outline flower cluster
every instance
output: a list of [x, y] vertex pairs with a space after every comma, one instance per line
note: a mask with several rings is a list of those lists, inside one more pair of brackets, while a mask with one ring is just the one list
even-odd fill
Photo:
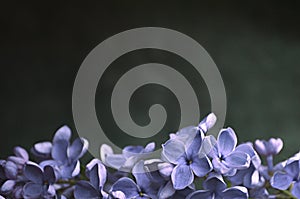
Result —
[[249, 142], [238, 144], [236, 135], [232, 127], [221, 129], [217, 138], [208, 133], [217, 120], [215, 114], [210, 114], [199, 123], [199, 125], [184, 128], [175, 133], [170, 133], [170, 138], [162, 146], [159, 159], [151, 156], [155, 150], [155, 143], [150, 143], [146, 146], [128, 146], [123, 149], [121, 154], [115, 154], [112, 148], [105, 144], [100, 147], [100, 159], [95, 158], [85, 165], [79, 161], [88, 150], [88, 141], [83, 138], [78, 138], [71, 142], [71, 130], [66, 126], [61, 127], [54, 135], [52, 142], [43, 142], [37, 143], [30, 149], [34, 161], [30, 160], [29, 155], [26, 150], [21, 147], [14, 147], [14, 155], [10, 156], [5, 160], [0, 160], [0, 198], [21, 198], [30, 199], [49, 198], [102, 199], [148, 199], [224, 199], [269, 198], [300, 198], [300, 152], [286, 160], [275, 165], [272, 158], [283, 149], [283, 140], [272, 138], [268, 141], [262, 140], [256, 140], [254, 144]]

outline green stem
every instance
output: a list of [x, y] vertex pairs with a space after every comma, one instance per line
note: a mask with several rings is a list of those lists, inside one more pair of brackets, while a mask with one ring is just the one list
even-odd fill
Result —
[[280, 192], [289, 197], [289, 199], [298, 199], [292, 195], [288, 190], [281, 190]]

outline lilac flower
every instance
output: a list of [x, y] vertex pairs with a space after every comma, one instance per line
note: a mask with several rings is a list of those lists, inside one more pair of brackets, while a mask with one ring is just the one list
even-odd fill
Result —
[[203, 183], [203, 186], [204, 190], [199, 190], [192, 193], [185, 198], [188, 199], [197, 199], [201, 198], [210, 199], [247, 199], [248, 197], [248, 192], [246, 188], [245, 187], [237, 186], [231, 187], [226, 189], [226, 185], [223, 179], [220, 175], [212, 173]]
[[141, 160], [134, 166], [132, 171], [136, 181], [136, 184], [132, 179], [125, 177], [124, 177], [120, 179], [115, 183], [113, 185], [110, 191], [111, 192], [121, 191], [125, 194], [126, 198], [146, 198], [151, 199], [149, 198], [156, 199], [157, 197], [157, 193], [160, 186], [160, 183], [153, 181], [149, 174], [145, 169], [144, 161]]
[[51, 159], [52, 143], [48, 141], [44, 141], [46, 142], [41, 142], [37, 143], [31, 148], [31, 152], [34, 156], [38, 162]]
[[268, 140], [270, 141], [260, 140], [256, 140], [255, 143], [255, 148], [257, 152], [261, 155], [266, 156], [268, 169], [268, 172], [273, 172], [273, 156], [277, 154], [281, 151], [283, 147], [283, 143], [281, 139], [280, 138], [274, 139], [276, 138], [272, 138]]
[[91, 181], [80, 181], [76, 184], [74, 192], [74, 195], [76, 199], [81, 199], [92, 198], [96, 199], [98, 198], [102, 198], [103, 194], [103, 190], [104, 184], [106, 181], [107, 176], [107, 172], [105, 167], [100, 160], [96, 159], [93, 159], [88, 165], [87, 163], [86, 175], [89, 179]]
[[[51, 152], [52, 160], [45, 160], [39, 164], [43, 167], [47, 165], [51, 165], [55, 170], [56, 173], [59, 178], [67, 179], [78, 175], [80, 171], [80, 164], [79, 160], [86, 152], [88, 148], [88, 141], [83, 138], [78, 138], [74, 140], [72, 144], [70, 144], [71, 130], [67, 126], [63, 126], [57, 131], [53, 139], [53, 143], [51, 148]], [[49, 146], [44, 146], [47, 148]]]
[[273, 187], [280, 190], [285, 190], [289, 188], [293, 184], [291, 193], [298, 198], [300, 198], [300, 168], [299, 157], [294, 157], [288, 160], [286, 165], [282, 171], [276, 171], [271, 179], [270, 184], [271, 182], [272, 187]]
[[[137, 198], [135, 199], [146, 198], [150, 199], [153, 198], [149, 195], [139, 186], [131, 179], [127, 177], [124, 177], [120, 179], [112, 186], [111, 191], [112, 192], [116, 192], [118, 191], [124, 193], [124, 194], [126, 197], [127, 198]], [[157, 198], [156, 197], [154, 194], [153, 199]]]
[[194, 150], [195, 152], [199, 152], [201, 145], [202, 147], [202, 142], [205, 137], [205, 135], [208, 131], [209, 129], [213, 127], [216, 122], [216, 116], [212, 113], [211, 113], [202, 120], [198, 125], [199, 126], [191, 126], [181, 129], [175, 134], [170, 134], [170, 138], [172, 139], [176, 139], [182, 141], [187, 147], [191, 147], [191, 150]]
[[270, 141], [260, 140], [256, 140], [255, 143], [255, 148], [257, 152], [261, 155], [266, 156], [279, 154], [278, 153], [282, 150], [283, 146], [283, 142], [280, 138], [274, 139], [276, 138], [272, 138], [268, 140]]
[[25, 184], [23, 191], [24, 198], [32, 199], [45, 198], [50, 198], [54, 197], [56, 193], [55, 189], [53, 185], [55, 183], [56, 179], [55, 172], [54, 174], [54, 169], [50, 166], [45, 166], [44, 169], [35, 164], [26, 164], [26, 165], [24, 169], [24, 173], [25, 177], [30, 181]]
[[163, 149], [162, 156], [166, 159], [171, 163], [176, 165], [172, 172], [171, 177], [174, 188], [178, 190], [184, 189], [192, 183], [194, 179], [194, 174], [199, 177], [202, 177], [212, 170], [212, 166], [210, 161], [207, 156], [200, 157], [198, 152], [192, 147], [186, 148], [183, 142], [176, 139], [172, 139], [168, 141], [163, 145]]
[[0, 163], [0, 182], [3, 181], [3, 183], [0, 190], [4, 195], [10, 195], [15, 198], [23, 198], [22, 196], [22, 192], [23, 186], [25, 183], [21, 181], [24, 180], [23, 171], [23, 169], [26, 163], [29, 162], [29, 158], [28, 154], [24, 148], [20, 147], [16, 147], [15, 146], [14, 151], [15, 156], [8, 156], [7, 161], [1, 160]]
[[22, 174], [24, 165], [29, 161], [29, 157], [27, 152], [26, 151], [26, 150], [21, 147], [16, 147], [15, 146], [14, 151], [15, 156], [9, 156], [5, 162], [5, 160], [1, 160], [0, 165], [0, 178], [5, 179], [11, 179], [15, 180]]
[[238, 150], [234, 150], [236, 149], [237, 142], [237, 138], [235, 133], [232, 128], [228, 128], [226, 129], [222, 129], [219, 134], [218, 136], [217, 143], [214, 148], [211, 152], [210, 155], [213, 159], [212, 161], [214, 169], [217, 172], [224, 175], [231, 176], [235, 174], [238, 168], [239, 169], [245, 169], [249, 167], [250, 165], [250, 156], [246, 153]]
[[261, 161], [258, 155], [254, 149], [251, 143], [246, 143], [239, 145], [236, 149], [236, 151], [240, 151], [245, 153], [249, 155], [251, 159], [251, 163], [248, 169], [238, 170], [235, 175], [227, 177], [233, 185], [242, 185], [248, 188], [262, 187], [265, 182], [265, 180], [261, 174], [260, 175], [259, 169], [261, 166]]
[[142, 146], [129, 146], [125, 147], [122, 151], [122, 154], [114, 154], [114, 153], [111, 147], [105, 144], [102, 145], [100, 149], [101, 160], [102, 160], [104, 164], [112, 168], [114, 168], [118, 170], [126, 172], [130, 172], [134, 165], [140, 160], [146, 159], [153, 152], [155, 148], [155, 144], [156, 143], [152, 142], [148, 144], [147, 144], [145, 148]]

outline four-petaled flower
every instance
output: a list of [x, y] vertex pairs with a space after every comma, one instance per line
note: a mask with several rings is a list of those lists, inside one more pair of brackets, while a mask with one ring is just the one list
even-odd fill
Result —
[[224, 175], [231, 176], [235, 174], [238, 168], [239, 169], [245, 169], [249, 167], [251, 159], [249, 155], [243, 151], [237, 150], [236, 149], [237, 142], [237, 138], [235, 133], [232, 128], [225, 128], [227, 129], [222, 129], [219, 134], [215, 146], [209, 155], [213, 158], [212, 163], [214, 168], [216, 172], [218, 172]]

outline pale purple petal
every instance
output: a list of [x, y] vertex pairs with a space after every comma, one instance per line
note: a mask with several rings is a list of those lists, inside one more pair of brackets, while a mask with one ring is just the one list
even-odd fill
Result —
[[173, 139], [166, 142], [166, 143], [162, 145], [163, 149], [162, 155], [171, 163], [176, 164], [179, 158], [183, 155], [185, 155], [185, 148], [184, 143], [176, 139]]
[[290, 185], [292, 183], [293, 179], [290, 175], [285, 174], [287, 173], [280, 172], [276, 172], [273, 177], [272, 177], [270, 182], [272, 187], [273, 187], [280, 190], [286, 190]]
[[235, 132], [230, 127], [226, 129], [222, 129], [219, 134], [218, 137], [217, 144], [218, 142], [218, 150], [222, 155], [226, 155], [230, 153], [235, 149], [237, 142], [237, 138]]
[[300, 181], [299, 181], [295, 183], [294, 184], [291, 192], [296, 198], [300, 198]]
[[71, 137], [71, 129], [69, 127], [65, 125], [66, 126], [63, 126], [57, 130], [54, 136], [53, 141], [54, 142], [59, 141], [57, 140], [62, 140], [69, 141]]
[[126, 197], [124, 193], [120, 191], [115, 191], [111, 193], [114, 198], [121, 199], [126, 199]]
[[243, 152], [235, 151], [231, 153], [225, 158], [225, 164], [229, 167], [231, 168], [242, 169], [248, 168], [250, 166], [250, 162], [251, 160], [249, 155]]
[[27, 161], [29, 160], [29, 157], [27, 151], [23, 148], [18, 146], [14, 148], [14, 152], [16, 156], [22, 158]]
[[205, 176], [208, 173], [212, 170], [212, 165], [210, 161], [207, 157], [199, 158], [197, 157], [193, 159], [191, 164], [190, 165], [191, 169], [192, 169], [196, 176], [201, 177]]
[[1, 187], [1, 192], [7, 194], [13, 191], [16, 184], [16, 181], [12, 180], [7, 180]]
[[160, 199], [165, 199], [169, 198], [174, 194], [176, 190], [173, 187], [173, 183], [172, 185], [171, 181], [170, 181], [160, 189], [158, 195]]
[[217, 120], [217, 118], [215, 114], [213, 113], [211, 113], [205, 117], [199, 124], [198, 127], [205, 133], [211, 128], [214, 126]]
[[101, 191], [96, 190], [89, 182], [85, 181], [79, 181], [76, 185], [74, 191], [74, 195], [75, 199], [85, 199], [89, 198], [98, 199], [102, 198], [100, 192]]
[[88, 141], [86, 139], [82, 138], [78, 138], [76, 139], [75, 139], [71, 146], [68, 149], [68, 157], [73, 160], [77, 160], [83, 156], [86, 152], [88, 148]]
[[120, 191], [124, 193], [127, 198], [134, 198], [138, 196], [140, 191], [139, 189], [132, 179], [125, 177], [122, 178], [117, 181], [117, 182], [112, 185], [111, 191]]
[[299, 168], [300, 164], [299, 166], [299, 161], [297, 160], [295, 161], [289, 162], [284, 168], [284, 169], [288, 175], [289, 175], [294, 179], [298, 179], [299, 173], [300, 173]]
[[125, 157], [121, 154], [110, 154], [112, 155], [108, 155], [105, 160], [105, 162], [107, 165], [108, 166], [116, 169], [120, 169], [124, 164], [126, 161]]
[[168, 163], [161, 163], [159, 164], [158, 165], [159, 172], [163, 177], [167, 177], [171, 176], [172, 170], [173, 172], [174, 166], [172, 164]]
[[26, 164], [24, 170], [24, 174], [27, 179], [33, 182], [38, 184], [42, 184], [43, 182], [43, 178], [44, 178], [42, 169], [38, 166], [33, 164]]
[[103, 187], [107, 177], [107, 172], [105, 167], [100, 160], [96, 159], [94, 159], [86, 166], [88, 170], [88, 176], [92, 185], [96, 188], [100, 189], [100, 187]]
[[172, 182], [175, 190], [181, 190], [185, 188], [190, 185], [193, 181], [194, 180], [194, 176], [192, 171], [188, 165], [184, 165], [180, 164], [182, 165], [177, 165], [174, 169], [171, 176]]
[[223, 191], [226, 187], [226, 185], [221, 175], [215, 173], [211, 173], [208, 177], [203, 183], [203, 188], [207, 190], [213, 191], [215, 193], [219, 193]]
[[11, 161], [7, 161], [4, 167], [4, 169], [6, 177], [8, 177], [10, 179], [16, 179], [17, 177], [18, 172], [18, 168], [16, 164], [15, 163]]
[[62, 163], [66, 162], [68, 160], [67, 151], [69, 144], [69, 142], [65, 140], [58, 140], [53, 143], [52, 151], [52, 155], [53, 159], [54, 159]]
[[224, 199], [248, 199], [248, 190], [244, 187], [238, 186], [234, 186], [236, 187], [227, 188], [229, 189], [224, 190], [222, 197]]
[[145, 146], [144, 153], [146, 153], [153, 152], [155, 149], [155, 144], [156, 143], [152, 142], [150, 143], [149, 143]]
[[41, 184], [38, 184], [31, 182], [28, 183], [27, 182], [23, 189], [23, 194], [25, 199], [35, 199], [40, 198], [40, 197], [43, 192], [43, 188]]

